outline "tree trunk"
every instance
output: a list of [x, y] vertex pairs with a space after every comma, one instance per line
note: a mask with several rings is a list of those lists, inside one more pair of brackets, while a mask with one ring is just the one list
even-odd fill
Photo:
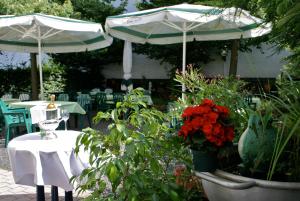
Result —
[[37, 64], [37, 60], [36, 58], [37, 54], [35, 53], [30, 53], [31, 65], [31, 80], [32, 96], [32, 100], [38, 100], [38, 77]]
[[230, 66], [229, 72], [229, 76], [233, 76], [235, 77], [237, 73], [237, 69], [238, 57], [239, 41], [239, 39], [236, 39], [232, 41], [231, 55]]

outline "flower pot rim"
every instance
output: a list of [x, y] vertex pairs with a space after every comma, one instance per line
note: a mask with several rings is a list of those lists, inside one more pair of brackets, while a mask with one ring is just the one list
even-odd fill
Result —
[[287, 189], [292, 190], [300, 190], [300, 182], [288, 182], [272, 181], [257, 179], [237, 175], [220, 170], [216, 170], [216, 171], [212, 173], [204, 172], [199, 172], [195, 171], [195, 174], [199, 177], [205, 180], [224, 186], [234, 189], [244, 189], [256, 186], [266, 188], [280, 189], [287, 190]]

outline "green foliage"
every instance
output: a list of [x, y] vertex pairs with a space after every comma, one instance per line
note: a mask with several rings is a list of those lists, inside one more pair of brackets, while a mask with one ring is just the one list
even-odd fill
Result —
[[[277, 44], [280, 49], [288, 48], [293, 54], [287, 58], [292, 64], [288, 66], [290, 70], [298, 71], [297, 76], [300, 77], [299, 70], [300, 56], [299, 58], [300, 50], [300, 45], [299, 41], [300, 37], [300, 1], [282, 0], [280, 1], [276, 0], [252, 0], [248, 1], [246, 0], [242, 0], [243, 4], [247, 7], [247, 9], [266, 20], [268, 22], [272, 22], [273, 27], [272, 32], [269, 37], [271, 42]], [[237, 1], [239, 0], [232, 0]]]
[[63, 65], [56, 63], [52, 60], [49, 60], [48, 63], [43, 65], [43, 69], [45, 78], [43, 82], [44, 92], [45, 97], [49, 97], [53, 92], [63, 92], [65, 88], [66, 79], [63, 77], [65, 77], [65, 73], [64, 71], [65, 67]]
[[[148, 108], [145, 102], [141, 101], [143, 94], [138, 88], [126, 96], [124, 102], [118, 102], [115, 109], [105, 113], [99, 112], [95, 118], [95, 122], [102, 121], [110, 121], [107, 134], [100, 131], [91, 129], [85, 129], [83, 134], [77, 140], [77, 146], [75, 151], [78, 152], [81, 147], [90, 152], [89, 160], [91, 167], [83, 171], [79, 178], [82, 182], [79, 188], [81, 192], [92, 188], [93, 192], [86, 200], [171, 200], [175, 201], [179, 200], [183, 200], [187, 192], [182, 191], [180, 187], [176, 185], [174, 176], [172, 170], [175, 161], [184, 161], [188, 158], [186, 151], [182, 146], [178, 138], [169, 133], [175, 133], [173, 129], [169, 128], [169, 117], [165, 114], [155, 109]], [[105, 195], [105, 189], [111, 188], [111, 193]]]
[[[182, 63], [182, 43], [177, 44], [161, 45], [156, 45], [144, 44], [146, 45], [136, 44], [134, 47], [134, 51], [139, 54], [147, 54], [149, 58], [159, 60], [163, 63], [164, 62], [168, 63], [177, 68], [181, 69]], [[211, 57], [212, 53], [220, 54], [220, 49], [226, 45], [228, 47], [230, 46], [230, 42], [226, 41], [206, 41], [202, 42], [198, 41], [187, 42], [187, 52], [186, 63], [191, 64], [196, 66], [200, 66], [207, 63], [213, 61], [213, 58]]]
[[203, 75], [199, 69], [194, 69], [190, 67], [187, 70], [186, 74], [184, 75], [177, 73], [175, 77], [175, 81], [186, 86], [187, 89], [185, 93], [186, 97], [184, 101], [180, 100], [182, 103], [182, 107], [185, 107], [189, 105], [197, 105], [201, 103], [204, 98], [212, 99], [217, 104], [228, 107], [230, 109], [232, 121], [238, 136], [245, 130], [247, 124], [248, 116], [246, 108], [248, 107], [244, 99], [246, 96], [246, 91], [243, 91], [243, 86], [245, 86], [245, 82], [232, 77], [218, 78], [208, 79]]
[[30, 70], [29, 68], [19, 67], [17, 68], [7, 67], [4, 69], [0, 69], [0, 94], [1, 96], [6, 93], [11, 93], [14, 97], [18, 97], [19, 93], [25, 92], [29, 92], [30, 90]]
[[12, 14], [15, 15], [20, 15], [36, 13], [53, 14], [51, 15], [63, 16], [67, 17], [74, 16], [74, 13], [72, 4], [70, 0], [60, 1], [62, 0], [55, 0], [51, 1], [45, 0], [0, 0], [0, 13], [4, 15]]
[[111, 4], [116, 1], [114, 0], [71, 0], [75, 11], [80, 13], [81, 15], [81, 19], [92, 21], [100, 23], [104, 25], [107, 16], [117, 15], [123, 12], [126, 5], [127, 5], [127, 1], [121, 0], [120, 4], [117, 8]]

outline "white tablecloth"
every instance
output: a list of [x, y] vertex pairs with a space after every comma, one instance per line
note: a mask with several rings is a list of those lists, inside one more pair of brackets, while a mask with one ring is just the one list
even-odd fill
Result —
[[[71, 113], [86, 114], [85, 110], [76, 102], [64, 101], [55, 101], [55, 105], [56, 105], [62, 109], [66, 109], [67, 110]], [[9, 104], [9, 107], [14, 108], [25, 108], [30, 109], [31, 107], [38, 106], [44, 106], [46, 107], [49, 103], [49, 101], [25, 101], [23, 102], [16, 102]]]
[[47, 140], [42, 140], [39, 133], [31, 133], [15, 138], [9, 142], [7, 149], [15, 183], [32, 186], [39, 185], [50, 185], [57, 186], [67, 191], [73, 190], [73, 185], [69, 183], [70, 178], [75, 175], [79, 175], [82, 171], [84, 169], [88, 167], [88, 155], [82, 151], [77, 158], [75, 155], [74, 150], [76, 139], [80, 132], [76, 131], [55, 131], [58, 137], [57, 139]]

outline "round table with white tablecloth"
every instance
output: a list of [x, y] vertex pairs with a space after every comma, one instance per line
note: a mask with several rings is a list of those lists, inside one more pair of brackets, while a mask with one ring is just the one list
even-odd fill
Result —
[[75, 175], [79, 175], [82, 171], [84, 169], [88, 167], [88, 155], [81, 151], [78, 156], [75, 156], [74, 151], [76, 140], [80, 132], [68, 130], [69, 131], [54, 131], [58, 138], [49, 140], [41, 139], [40, 132], [23, 135], [10, 141], [7, 148], [15, 183], [32, 186], [36, 185], [41, 186], [48, 185], [57, 186], [67, 191], [72, 191], [74, 187], [70, 182], [70, 178]]

